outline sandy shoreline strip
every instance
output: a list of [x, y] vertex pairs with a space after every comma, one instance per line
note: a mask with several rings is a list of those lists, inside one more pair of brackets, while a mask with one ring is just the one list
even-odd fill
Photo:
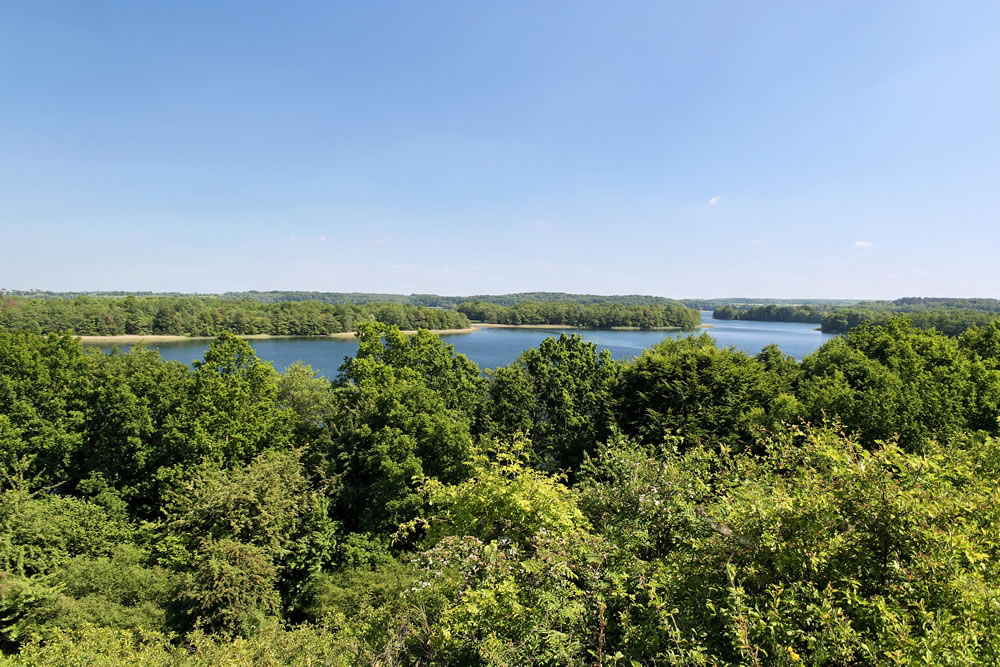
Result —
[[[101, 336], [76, 336], [84, 344], [120, 344], [131, 345], [141, 343], [149, 344], [182, 342], [189, 341], [208, 341], [215, 340], [214, 336], [153, 335], [123, 335]], [[355, 332], [339, 332], [326, 335], [303, 336], [297, 335], [292, 336], [263, 334], [245, 335], [240, 335], [239, 338], [247, 340], [274, 339], [307, 338], [320, 339], [327, 338], [351, 340], [355, 338]], [[476, 332], [475, 327], [456, 329], [428, 330], [434, 334], [464, 334]], [[403, 333], [409, 335], [416, 333], [416, 330], [404, 330]]]
[[[169, 343], [192, 341], [213, 341], [215, 336], [149, 335], [113, 335], [111, 336], [76, 336], [84, 345], [123, 345]], [[433, 334], [444, 335], [473, 333], [481, 328], [555, 329], [566, 330], [591, 330], [591, 328], [557, 324], [525, 324], [519, 325], [484, 323], [473, 323], [469, 328], [429, 330]], [[339, 332], [325, 335], [306, 336], [302, 335], [274, 335], [266, 334], [240, 335], [239, 338], [247, 340], [303, 338], [321, 339], [326, 338], [345, 340], [355, 339], [355, 332]], [[659, 331], [678, 331], [678, 328], [645, 329], [618, 327], [611, 327], [614, 330]], [[417, 330], [405, 330], [401, 333], [409, 335], [415, 334]], [[713, 324], [700, 324], [701, 328], [710, 328]]]
[[490, 328], [513, 328], [536, 329], [582, 329], [579, 327], [570, 325], [550, 324], [525, 324], [515, 325], [511, 324], [481, 323], [477, 322], [472, 325], [473, 327]]
[[[603, 328], [583, 327], [561, 324], [523, 324], [522, 325], [483, 323], [476, 322], [472, 324], [473, 327], [494, 328], [546, 329], [585, 330], [599, 331], [604, 330], [627, 331], [681, 331], [681, 327], [661, 327], [644, 329], [640, 327], [623, 327], [613, 326], [609, 328]], [[715, 326], [712, 324], [699, 324], [698, 328], [707, 328]]]

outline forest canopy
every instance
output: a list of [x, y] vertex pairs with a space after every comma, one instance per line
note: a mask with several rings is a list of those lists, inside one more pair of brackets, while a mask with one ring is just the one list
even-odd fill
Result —
[[864, 322], [872, 324], [883, 324], [892, 318], [904, 318], [919, 329], [934, 329], [951, 336], [958, 335], [971, 327], [982, 326], [1000, 318], [1000, 301], [992, 299], [936, 298], [922, 298], [910, 297], [889, 301], [866, 301], [848, 305], [808, 304], [786, 305], [720, 305], [713, 311], [713, 319], [724, 320], [744, 320], [819, 323], [824, 333], [844, 333]]
[[776, 305], [772, 304], [741, 307], [729, 305], [720, 306], [713, 311], [712, 319], [725, 320], [743, 320], [822, 323], [824, 313], [828, 311], [827, 307], [810, 305]]
[[545, 302], [537, 301], [521, 301], [510, 307], [486, 302], [469, 302], [458, 305], [458, 311], [474, 321], [512, 325], [538, 325], [542, 324], [561, 325], [585, 328], [600, 328], [623, 327], [646, 329], [671, 328], [690, 330], [700, 326], [702, 316], [696, 311], [678, 304], [626, 305], [618, 303], [601, 303], [584, 305], [566, 301]]
[[380, 321], [406, 329], [453, 329], [469, 327], [465, 316], [455, 311], [395, 303], [342, 304], [335, 306], [314, 301], [268, 303], [252, 300], [228, 300], [195, 296], [105, 298], [81, 296], [72, 299], [0, 298], [0, 329], [11, 331], [32, 331], [42, 333], [69, 331], [77, 335], [158, 335], [213, 336], [223, 332], [245, 335], [261, 334], [306, 336], [354, 331], [358, 322]]
[[465, 302], [483, 302], [509, 306], [525, 301], [556, 301], [583, 304], [611, 303], [625, 305], [693, 305], [664, 297], [645, 295], [608, 295], [574, 294], [558, 292], [531, 292], [496, 295], [446, 296], [432, 294], [411, 294], [299, 291], [259, 291], [227, 292], [219, 294], [199, 294], [114, 291], [64, 292], [37, 290], [0, 290], [0, 295], [46, 299], [74, 299], [81, 296], [104, 298], [145, 297], [182, 296], [209, 297], [239, 301], [248, 300], [271, 303], [310, 301], [334, 305], [380, 303], [393, 303], [440, 308], [453, 308]]
[[0, 298], [0, 330], [46, 333], [68, 331], [78, 335], [160, 335], [213, 336], [223, 332], [245, 335], [263, 334], [308, 336], [354, 331], [359, 323], [379, 321], [405, 330], [423, 328], [433, 330], [468, 328], [470, 318], [486, 323], [507, 324], [545, 324], [592, 328], [615, 327], [694, 329], [702, 322], [698, 312], [678, 304], [627, 305], [620, 303], [581, 304], [567, 301], [520, 301], [510, 306], [481, 302], [462, 303], [457, 310], [395, 302], [344, 303], [333, 305], [312, 300], [266, 301], [187, 296], [169, 297], [129, 297], [121, 298], [79, 296], [74, 299], [8, 297]]
[[850, 664], [903, 663], [970, 664], [1000, 660], [1000, 537], [1000, 322], [950, 337], [894, 319], [882, 326], [860, 325], [798, 362], [771, 345], [754, 356], [716, 346], [708, 335], [664, 340], [632, 360], [618, 361], [576, 335], [551, 338], [488, 375], [427, 330], [408, 337], [389, 324], [358, 322], [359, 349], [332, 383], [300, 363], [279, 374], [233, 334], [222, 333], [192, 368], [137, 346], [126, 353], [87, 351], [71, 336], [0, 331], [0, 646], [12, 664], [316, 663], [329, 664]]

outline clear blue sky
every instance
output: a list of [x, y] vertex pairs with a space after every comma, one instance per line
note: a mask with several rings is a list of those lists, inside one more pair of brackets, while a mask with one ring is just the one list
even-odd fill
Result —
[[730, 296], [890, 298], [904, 296], [1000, 296], [1000, 3], [951, 1], [849, 2], [560, 2], [134, 2], [11, 0], [0, 7], [0, 288], [208, 291], [274, 289], [460, 294], [545, 290], [697, 297]]

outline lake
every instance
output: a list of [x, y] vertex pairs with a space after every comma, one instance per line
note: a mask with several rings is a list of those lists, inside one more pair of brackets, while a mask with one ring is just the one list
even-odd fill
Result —
[[[473, 333], [443, 335], [442, 339], [483, 368], [493, 368], [509, 364], [525, 349], [538, 346], [545, 338], [563, 333], [578, 333], [585, 340], [610, 350], [612, 357], [618, 359], [633, 358], [644, 349], [669, 337], [696, 335], [704, 331], [714, 338], [720, 347], [730, 346], [749, 354], [756, 354], [767, 344], [776, 344], [784, 352], [800, 360], [835, 335], [818, 332], [813, 324], [727, 320], [712, 320], [710, 311], [702, 311], [703, 322], [713, 326], [694, 332], [623, 330], [579, 330], [555, 327], [550, 329], [482, 328]], [[294, 338], [254, 339], [249, 341], [259, 357], [269, 361], [280, 371], [299, 360], [309, 363], [318, 374], [334, 377], [346, 357], [355, 355], [357, 342], [328, 338]], [[203, 357], [209, 341], [195, 340], [155, 344], [163, 358], [188, 363]]]

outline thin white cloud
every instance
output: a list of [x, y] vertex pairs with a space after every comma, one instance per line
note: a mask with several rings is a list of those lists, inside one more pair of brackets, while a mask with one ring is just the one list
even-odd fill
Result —
[[854, 246], [861, 248], [869, 248], [875, 245], [873, 242], [865, 240], [858, 240], [860, 241], [855, 241]]
[[325, 235], [321, 235], [320, 237], [319, 235], [319, 241], [324, 242], [326, 241], [326, 237]]
[[707, 202], [709, 206], [716, 206], [720, 203], [722, 198], [719, 196], [715, 196], [711, 198]]
[[751, 244], [756, 245], [760, 245], [764, 242], [760, 239], [753, 239], [752, 241], [751, 239]]
[[420, 265], [412, 264], [407, 264], [396, 264], [391, 267], [394, 271], [401, 272], [410, 272], [418, 270], [422, 268]]

